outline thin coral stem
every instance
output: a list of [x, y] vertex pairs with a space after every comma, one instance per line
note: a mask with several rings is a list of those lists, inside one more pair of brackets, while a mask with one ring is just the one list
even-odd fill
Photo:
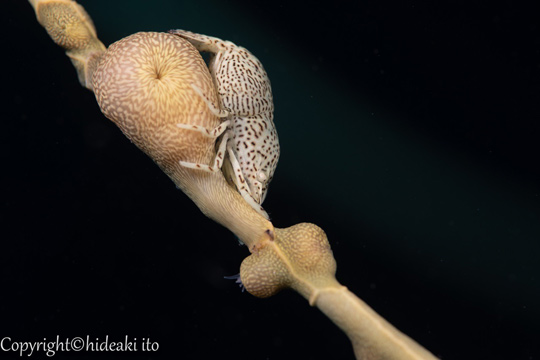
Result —
[[382, 359], [401, 360], [433, 360], [437, 359], [434, 355], [394, 327], [354, 294], [344, 287], [320, 289], [315, 302], [316, 306], [347, 334], [352, 343], [354, 350], [357, 359], [368, 360]]

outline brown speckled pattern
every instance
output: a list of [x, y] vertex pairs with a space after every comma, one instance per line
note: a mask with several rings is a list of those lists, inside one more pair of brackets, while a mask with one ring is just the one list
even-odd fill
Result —
[[237, 46], [232, 42], [183, 30], [172, 30], [171, 33], [187, 39], [200, 51], [207, 51], [211, 53], [209, 67], [218, 92], [222, 107], [228, 112], [228, 116], [231, 121], [229, 133], [230, 138], [229, 145], [239, 165], [239, 169], [235, 167], [229, 156], [229, 161], [225, 161], [223, 171], [230, 182], [235, 184], [242, 194], [249, 194], [259, 205], [264, 201], [268, 189], [268, 185], [272, 179], [278, 162], [280, 151], [278, 136], [273, 120], [274, 107], [270, 81], [260, 61], [245, 48]]

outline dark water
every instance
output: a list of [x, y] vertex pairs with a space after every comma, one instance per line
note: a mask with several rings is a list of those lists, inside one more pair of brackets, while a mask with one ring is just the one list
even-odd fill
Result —
[[[285, 227], [303, 221], [316, 223], [327, 232], [338, 263], [338, 279], [387, 319], [443, 359], [539, 359], [540, 279], [540, 141], [540, 44], [538, 19], [532, 10], [509, 1], [430, 4], [416, 1], [329, 3], [226, 1], [92, 1], [81, 1], [95, 21], [100, 39], [107, 45], [136, 31], [181, 28], [229, 39], [251, 50], [263, 63], [272, 81], [282, 156], [265, 204], [276, 226]], [[181, 192], [100, 113], [92, 93], [80, 87], [70, 61], [49, 39], [26, 1], [7, 0], [0, 15], [3, 32], [1, 157], [2, 161], [0, 335], [23, 341], [71, 337], [149, 338], [160, 345], [157, 353], [79, 353], [75, 358], [282, 359], [353, 359], [349, 341], [331, 322], [291, 291], [263, 301], [241, 292], [222, 276], [236, 273], [248, 250], [238, 247], [232, 234], [205, 218]], [[58, 353], [55, 358], [72, 358], [74, 353]], [[2, 352], [0, 358], [15, 354]]]

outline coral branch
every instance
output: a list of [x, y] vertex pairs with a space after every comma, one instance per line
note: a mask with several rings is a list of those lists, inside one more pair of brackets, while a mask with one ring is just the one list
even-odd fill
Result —
[[259, 297], [268, 297], [287, 287], [294, 289], [307, 299], [311, 305], [318, 307], [350, 337], [358, 359], [431, 360], [434, 356], [392, 326], [353, 294], [335, 280], [336, 263], [324, 231], [314, 224], [300, 224], [284, 229], [273, 228], [273, 224], [252, 208], [236, 190], [227, 183], [221, 171], [209, 172], [182, 166], [181, 162], [213, 164], [216, 156], [216, 139], [189, 128], [215, 129], [221, 122], [194, 89], [199, 89], [209, 101], [217, 103], [217, 94], [208, 69], [199, 53], [187, 40], [175, 35], [151, 32], [134, 34], [111, 45], [107, 50], [98, 39], [91, 19], [81, 6], [70, 0], [30, 0], [38, 19], [55, 42], [64, 48], [77, 70], [81, 84], [94, 91], [98, 103], [105, 116], [115, 123], [130, 140], [156, 162], [159, 166], [197, 205], [204, 214], [234, 232], [253, 252], [241, 264], [240, 279], [248, 292]]
[[413, 340], [398, 330], [378, 314], [354, 294], [342, 286], [341, 288], [329, 288], [320, 290], [315, 301], [316, 306], [347, 334], [352, 343], [357, 359], [363, 359], [367, 360], [374, 359], [413, 360], [433, 360], [437, 358]]
[[71, 60], [77, 71], [80, 84], [92, 91], [92, 76], [99, 60], [105, 51], [105, 47], [97, 37], [96, 31], [93, 22], [83, 7], [74, 1], [70, 0], [29, 0], [34, 8], [38, 21], [47, 31], [52, 40], [57, 44], [66, 50], [66, 54]]
[[180, 162], [212, 164], [215, 158], [215, 138], [206, 136], [200, 132], [187, 129], [177, 124], [191, 125], [214, 130], [220, 123], [219, 118], [211, 112], [206, 104], [193, 88], [192, 83], [206, 93], [212, 101], [216, 101], [216, 93], [208, 70], [198, 51], [187, 41], [179, 37], [165, 33], [148, 32], [131, 35], [111, 45], [96, 68], [93, 79], [93, 86], [97, 101], [104, 114], [117, 125], [130, 140], [154, 160], [167, 175], [194, 201], [204, 214], [228, 228], [250, 247], [266, 236], [266, 231], [273, 231], [273, 225], [253, 209], [225, 180], [221, 172], [211, 173], [182, 166]]
[[268, 240], [259, 244], [258, 251], [246, 258], [241, 267], [240, 277], [247, 291], [258, 297], [269, 297], [288, 287], [294, 289], [307, 299], [312, 306], [316, 306], [347, 334], [353, 345], [356, 358], [364, 360], [389, 359], [394, 360], [432, 360], [437, 359], [421, 346], [395, 328], [335, 279], [336, 265], [331, 249], [324, 231], [315, 225], [304, 223], [284, 229], [275, 229], [276, 235], [273, 241]]

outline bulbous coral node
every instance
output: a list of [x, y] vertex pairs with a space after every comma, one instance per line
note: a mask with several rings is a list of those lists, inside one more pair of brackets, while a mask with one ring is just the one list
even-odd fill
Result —
[[212, 129], [219, 125], [219, 119], [212, 114], [200, 96], [192, 88], [193, 83], [213, 101], [217, 101], [211, 77], [204, 61], [197, 50], [187, 41], [171, 34], [152, 32], [141, 32], [129, 36], [111, 45], [101, 59], [93, 75], [93, 86], [97, 101], [104, 115], [115, 123], [125, 135], [162, 167], [168, 175], [179, 166], [179, 161], [186, 161], [194, 163], [210, 163], [213, 156], [215, 139], [205, 137], [194, 131], [180, 129], [177, 124], [194, 125], [208, 129]]
[[240, 273], [240, 279], [246, 290], [251, 294], [260, 298], [267, 298], [290, 286], [290, 272], [280, 255], [272, 245], [267, 245], [246, 258], [241, 264]]
[[263, 298], [271, 296], [283, 289], [289, 287], [294, 288], [309, 298], [316, 288], [323, 287], [335, 280], [336, 263], [326, 236], [323, 230], [314, 224], [303, 223], [284, 229], [275, 229], [275, 241], [268, 240], [259, 246], [259, 250], [246, 258], [241, 265], [240, 276], [242, 282], [248, 292], [255, 296]]
[[33, 2], [38, 20], [46, 30], [55, 43], [67, 50], [84, 49], [91, 42], [97, 40], [95, 28], [90, 18], [82, 6], [75, 2], [63, 0], [50, 0], [48, 1], [37, 1]]

